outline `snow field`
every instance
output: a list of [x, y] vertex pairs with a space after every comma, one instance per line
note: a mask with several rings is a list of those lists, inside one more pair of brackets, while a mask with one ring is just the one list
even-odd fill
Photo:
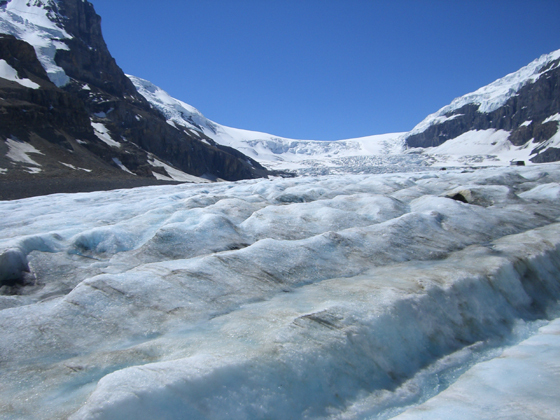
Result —
[[[3, 367], [0, 412], [6, 418], [231, 418], [387, 418], [436, 395], [470, 367], [531, 335], [545, 320], [556, 318], [560, 291], [560, 232], [558, 199], [560, 164], [491, 168], [468, 172], [438, 171], [416, 174], [354, 175], [180, 185], [71, 195], [61, 194], [0, 203], [0, 273], [28, 282], [21, 295], [0, 295], [0, 361]], [[492, 404], [502, 404], [500, 394], [488, 394]]]

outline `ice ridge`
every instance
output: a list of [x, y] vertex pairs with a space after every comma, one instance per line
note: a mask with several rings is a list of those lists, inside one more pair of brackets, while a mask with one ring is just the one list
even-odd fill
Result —
[[[363, 393], [369, 394], [369, 404], [375, 405], [360, 415], [378, 415], [402, 402], [394, 395], [382, 395], [381, 390], [397, 390], [410, 379], [417, 387], [415, 395], [406, 395], [410, 403], [419, 400], [430, 390], [420, 372], [469, 344], [472, 358], [487, 345], [504, 345], [518, 319], [531, 321], [542, 312], [552, 311], [560, 290], [557, 279], [560, 274], [559, 224], [525, 234], [501, 239], [484, 247], [477, 246], [451, 255], [447, 260], [433, 264], [405, 264], [374, 270], [358, 277], [331, 280], [299, 289], [294, 297], [278, 296], [267, 302], [249, 305], [234, 313], [215, 319], [199, 338], [197, 331], [185, 333], [185, 339], [204, 342], [197, 354], [177, 359], [120, 370], [103, 378], [86, 404], [72, 419], [110, 419], [129, 416], [139, 419], [188, 417], [222, 419], [267, 418], [274, 412], [292, 418], [336, 418], [348, 409], [345, 402], [354, 400], [354, 410]], [[252, 337], [259, 345], [239, 345], [244, 337]], [[452, 358], [439, 368], [440, 372], [453, 366]], [[238, 323], [240, 319], [254, 319], [252, 323], [242, 327]], [[391, 278], [391, 288], [383, 287], [386, 278]], [[279, 316], [284, 317], [284, 323], [276, 324]]]

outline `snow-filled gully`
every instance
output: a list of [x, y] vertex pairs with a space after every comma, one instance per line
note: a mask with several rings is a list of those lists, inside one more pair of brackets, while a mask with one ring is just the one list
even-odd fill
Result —
[[[555, 164], [523, 168], [486, 169], [477, 171], [306, 178], [150, 188], [38, 198], [0, 203], [4, 219], [0, 244], [3, 277], [19, 271], [27, 285], [2, 288], [20, 294], [0, 296], [0, 412], [4, 418], [140, 419], [389, 418], [400, 415], [415, 418], [461, 418], [448, 402], [460, 393], [464, 407], [477, 385], [493, 403], [494, 411], [471, 413], [471, 418], [496, 418], [509, 397], [488, 389], [480, 372], [492, 371], [504, 383], [511, 382], [495, 363], [510, 363], [522, 349], [535, 349], [546, 338], [560, 351], [553, 319], [558, 318], [560, 294], [560, 166]], [[558, 411], [557, 392], [547, 399], [545, 384], [531, 379], [531, 402]], [[544, 353], [523, 358], [548, 367], [553, 382], [560, 378], [560, 361]], [[450, 199], [460, 194], [467, 203]]]

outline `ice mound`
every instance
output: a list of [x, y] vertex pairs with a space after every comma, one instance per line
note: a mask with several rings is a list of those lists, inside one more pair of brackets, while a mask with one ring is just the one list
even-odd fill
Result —
[[21, 251], [17, 249], [8, 249], [0, 253], [0, 285], [5, 285], [3, 284], [12, 285], [23, 280], [24, 272], [28, 272], [29, 268], [25, 257]]
[[[462, 374], [492, 361], [505, 348], [515, 349], [558, 315], [560, 292], [560, 209], [557, 198], [560, 164], [490, 168], [470, 172], [446, 171], [376, 175], [350, 175], [181, 185], [68, 195], [62, 194], [1, 203], [0, 248], [2, 276], [23, 272], [27, 281], [5, 283], [0, 290], [0, 360], [3, 380], [0, 390], [0, 412], [4, 418], [142, 419], [209, 418], [213, 419], [282, 418], [389, 418], [415, 406], [438, 401], [462, 383]], [[499, 393], [489, 395], [489, 404], [502, 404]], [[545, 353], [537, 360], [550, 364]]]

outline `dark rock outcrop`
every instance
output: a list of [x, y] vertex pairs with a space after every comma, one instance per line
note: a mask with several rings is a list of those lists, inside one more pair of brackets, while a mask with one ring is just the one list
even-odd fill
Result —
[[39, 81], [48, 80], [48, 77], [46, 72], [37, 58], [34, 48], [25, 42], [17, 39], [14, 36], [5, 34], [0, 34], [0, 56], [12, 67], [16, 70], [21, 78], [36, 79], [38, 77]]
[[139, 95], [133, 85], [118, 66], [108, 49], [102, 35], [101, 24], [101, 17], [96, 14], [92, 4], [87, 1], [67, 0], [61, 0], [59, 4], [63, 27], [73, 38], [64, 42], [70, 47], [70, 51], [62, 50], [57, 51], [56, 60], [57, 64], [64, 69], [68, 76], [80, 82], [89, 84], [109, 94], [124, 98], [126, 95], [133, 97], [135, 101], [144, 102], [143, 98]]

